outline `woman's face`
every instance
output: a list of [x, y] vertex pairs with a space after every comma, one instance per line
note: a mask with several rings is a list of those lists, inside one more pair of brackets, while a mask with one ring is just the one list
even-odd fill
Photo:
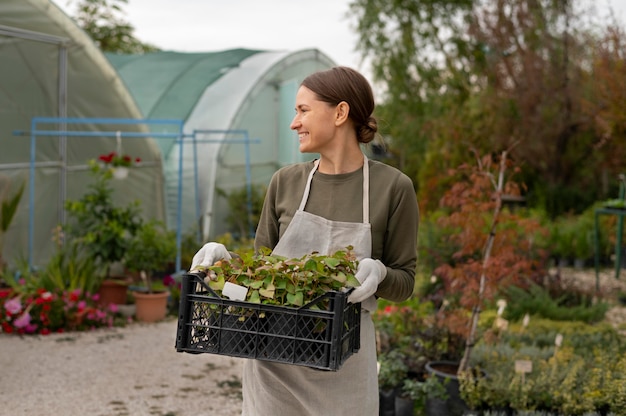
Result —
[[301, 86], [298, 91], [296, 97], [296, 114], [289, 128], [298, 132], [299, 146], [300, 153], [321, 153], [330, 148], [336, 132], [335, 119], [335, 108], [327, 103], [317, 99], [315, 94], [308, 88]]

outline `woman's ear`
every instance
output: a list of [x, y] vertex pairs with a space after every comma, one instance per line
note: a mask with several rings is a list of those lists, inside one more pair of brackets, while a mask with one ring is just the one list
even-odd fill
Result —
[[349, 112], [350, 108], [348, 103], [344, 101], [342, 101], [336, 106], [335, 125], [339, 126], [344, 123], [349, 119]]

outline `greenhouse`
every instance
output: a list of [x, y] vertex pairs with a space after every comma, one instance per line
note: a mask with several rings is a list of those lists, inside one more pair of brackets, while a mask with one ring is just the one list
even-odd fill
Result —
[[27, 257], [33, 266], [44, 263], [55, 249], [52, 240], [54, 228], [66, 221], [65, 201], [78, 198], [87, 190], [91, 179], [87, 163], [115, 152], [138, 161], [125, 180], [114, 181], [116, 203], [124, 204], [140, 200], [143, 217], [165, 221], [169, 228], [177, 231], [179, 244], [181, 233], [198, 233], [198, 239], [206, 240], [231, 230], [226, 219], [229, 209], [226, 196], [231, 192], [267, 184], [272, 173], [281, 166], [301, 160], [294, 134], [289, 128], [297, 85], [311, 72], [333, 66], [333, 62], [319, 50], [285, 51], [262, 51], [241, 49], [202, 53], [156, 52], [143, 55], [104, 55], [68, 15], [48, 0], [11, 0], [0, 3], [0, 84], [0, 183], [3, 201], [25, 188], [12, 224], [2, 235], [3, 259], [10, 263]]

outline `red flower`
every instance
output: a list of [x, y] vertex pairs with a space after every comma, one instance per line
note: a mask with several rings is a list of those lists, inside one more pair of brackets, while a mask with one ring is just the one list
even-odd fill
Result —
[[2, 326], [3, 332], [8, 333], [12, 333], [13, 331], [13, 327], [7, 322], [2, 322]]
[[100, 155], [98, 159], [100, 161], [106, 165], [109, 165], [113, 167], [118, 167], [120, 166], [125, 167], [129, 167], [133, 165], [133, 163], [138, 164], [142, 160], [138, 157], [133, 159], [130, 155], [119, 155], [115, 152], [110, 153], [105, 155]]

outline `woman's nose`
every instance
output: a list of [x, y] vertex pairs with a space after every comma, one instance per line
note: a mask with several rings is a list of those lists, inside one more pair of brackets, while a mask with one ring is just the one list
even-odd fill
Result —
[[298, 116], [297, 114], [292, 120], [291, 124], [290, 125], [290, 129], [295, 130], [299, 127], [300, 123]]

